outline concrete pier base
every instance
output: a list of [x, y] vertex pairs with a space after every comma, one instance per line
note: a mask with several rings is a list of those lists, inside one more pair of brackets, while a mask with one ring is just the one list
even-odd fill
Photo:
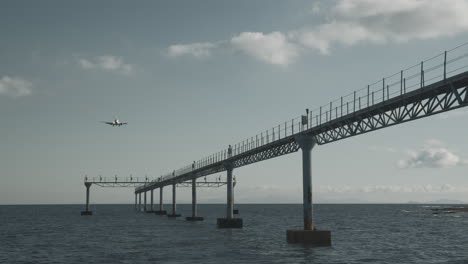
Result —
[[92, 211], [81, 211], [81, 216], [91, 216], [93, 214]]
[[180, 214], [168, 214], [167, 216], [170, 218], [174, 218], [179, 217], [182, 215]]
[[159, 211], [155, 211], [153, 212], [157, 215], [165, 215], [168, 213], [164, 210], [157, 210]]
[[217, 221], [217, 227], [220, 228], [242, 228], [243, 226], [243, 222], [242, 218], [233, 218], [229, 219], [225, 218], [218, 218]]
[[202, 221], [205, 219], [202, 217], [196, 216], [192, 216], [190, 217], [186, 217], [186, 220], [189, 221]]
[[239, 209], [233, 209], [233, 214], [239, 214]]
[[317, 230], [287, 230], [287, 242], [290, 243], [299, 243], [311, 245], [316, 246], [331, 246], [331, 232], [329, 231], [323, 230], [319, 230], [315, 229]]

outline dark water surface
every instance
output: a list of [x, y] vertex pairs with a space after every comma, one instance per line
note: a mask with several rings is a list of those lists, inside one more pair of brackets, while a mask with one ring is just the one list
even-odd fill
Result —
[[[301, 205], [236, 205], [244, 222], [244, 228], [239, 230], [216, 229], [216, 217], [222, 217], [225, 211], [225, 205], [199, 205], [199, 215], [206, 217], [204, 222], [186, 222], [184, 216], [176, 220], [161, 216], [136, 212], [132, 205], [93, 205], [94, 216], [80, 217], [81, 205], [46, 205], [41, 206], [0, 206], [0, 263], [461, 263], [468, 263], [468, 213], [433, 215], [429, 207], [420, 205], [315, 205], [315, 218], [318, 228], [332, 230], [332, 247], [314, 248], [286, 243], [286, 229], [301, 228], [302, 220]], [[190, 216], [190, 205], [180, 205], [177, 210], [185, 216]]]

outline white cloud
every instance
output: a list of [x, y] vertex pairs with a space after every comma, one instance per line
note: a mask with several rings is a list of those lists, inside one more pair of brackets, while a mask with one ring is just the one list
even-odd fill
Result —
[[298, 55], [298, 49], [296, 45], [288, 41], [287, 37], [283, 34], [279, 32], [273, 32], [269, 34], [264, 34], [260, 32], [244, 32], [234, 37], [229, 41], [233, 48], [240, 50], [249, 55], [255, 58], [268, 63], [276, 65], [287, 65], [293, 62]]
[[[313, 4], [312, 15], [316, 16], [319, 12], [323, 12], [327, 22], [317, 25], [311, 25], [285, 32], [274, 32], [266, 34], [261, 32], [243, 32], [229, 40], [224, 42], [230, 43], [227, 47], [241, 50], [247, 54], [264, 62], [276, 65], [287, 65], [293, 63], [300, 53], [308, 49], [315, 50], [322, 54], [329, 54], [332, 47], [337, 44], [348, 46], [366, 42], [370, 43], [405, 42], [412, 40], [423, 40], [449, 36], [468, 31], [468, 17], [465, 12], [468, 8], [468, 0], [395, 0], [391, 1], [385, 0], [338, 0], [335, 5], [327, 10], [319, 4]], [[189, 55], [200, 58], [210, 55], [213, 49], [223, 47], [212, 43], [206, 42], [181, 45], [174, 45], [169, 47], [169, 54], [174, 56]]]
[[132, 73], [134, 69], [133, 65], [125, 63], [121, 57], [111, 56], [105, 55], [107, 56], [98, 56], [94, 58], [90, 59], [78, 59], [78, 62], [81, 67], [88, 70], [95, 69], [117, 72], [121, 73], [128, 74]]
[[7, 95], [13, 97], [17, 97], [29, 95], [32, 93], [32, 83], [28, 81], [21, 78], [5, 76], [0, 79], [0, 95], [2, 94]]
[[183, 56], [184, 55], [188, 55], [192, 56], [196, 58], [203, 58], [208, 57], [210, 56], [213, 49], [217, 47], [217, 45], [213, 43], [205, 42], [203, 43], [182, 44], [178, 44], [169, 46], [168, 50], [168, 54], [173, 57]]
[[319, 50], [323, 54], [328, 54], [330, 49], [333, 44], [353, 45], [359, 42], [381, 43], [390, 42], [399, 43], [417, 39], [429, 39], [454, 35], [468, 30], [468, 18], [465, 14], [465, 10], [468, 10], [468, 0], [415, 0], [411, 1], [403, 0], [388, 1], [384, 0], [340, 0], [330, 11], [330, 22], [298, 31], [293, 34], [297, 41], [306, 47]]
[[398, 168], [445, 168], [464, 165], [468, 164], [468, 162], [457, 155], [444, 146], [442, 142], [432, 139], [433, 140], [428, 140], [423, 148], [417, 151], [411, 150], [407, 150], [407, 158], [398, 161]]

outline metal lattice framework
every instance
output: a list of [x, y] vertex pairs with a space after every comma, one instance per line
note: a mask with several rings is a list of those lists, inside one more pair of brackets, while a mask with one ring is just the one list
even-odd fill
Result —
[[224, 171], [229, 167], [236, 168], [295, 152], [300, 148], [295, 139], [299, 136], [308, 136], [315, 137], [317, 144], [321, 145], [391, 126], [415, 120], [463, 107], [468, 105], [468, 43], [467, 43], [433, 57], [367, 86], [319, 108], [315, 109], [306, 115], [293, 119], [233, 145], [226, 149], [208, 156], [183, 167], [136, 188], [135, 193], [143, 192], [168, 185], [180, 183], [208, 175]]
[[233, 160], [234, 168], [245, 166], [254, 163], [269, 159], [288, 154], [295, 152], [299, 150], [299, 145], [293, 140], [295, 139], [291, 137], [283, 142], [275, 142], [270, 145], [266, 145], [262, 147], [256, 151], [252, 151], [252, 153], [246, 153], [238, 158]]
[[150, 182], [150, 178], [146, 177], [142, 179], [138, 178], [131, 177], [133, 176], [127, 177], [120, 177], [120, 178], [116, 176], [108, 178], [109, 177], [98, 177], [88, 178], [86, 175], [85, 180], [85, 184], [91, 184], [96, 185], [102, 187], [137, 187], [142, 186]]
[[333, 120], [305, 134], [315, 135], [318, 143], [320, 145], [383, 128], [444, 112], [462, 107], [467, 106], [468, 102], [468, 73], [464, 73], [450, 79], [436, 83], [392, 99], [355, 113], [351, 116], [347, 116]]

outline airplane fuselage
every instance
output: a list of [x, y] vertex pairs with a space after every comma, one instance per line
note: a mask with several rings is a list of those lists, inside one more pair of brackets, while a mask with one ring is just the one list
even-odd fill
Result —
[[121, 122], [117, 119], [115, 119], [111, 122], [107, 122], [101, 121], [104, 123], [114, 126], [120, 126], [128, 124], [125, 122]]

